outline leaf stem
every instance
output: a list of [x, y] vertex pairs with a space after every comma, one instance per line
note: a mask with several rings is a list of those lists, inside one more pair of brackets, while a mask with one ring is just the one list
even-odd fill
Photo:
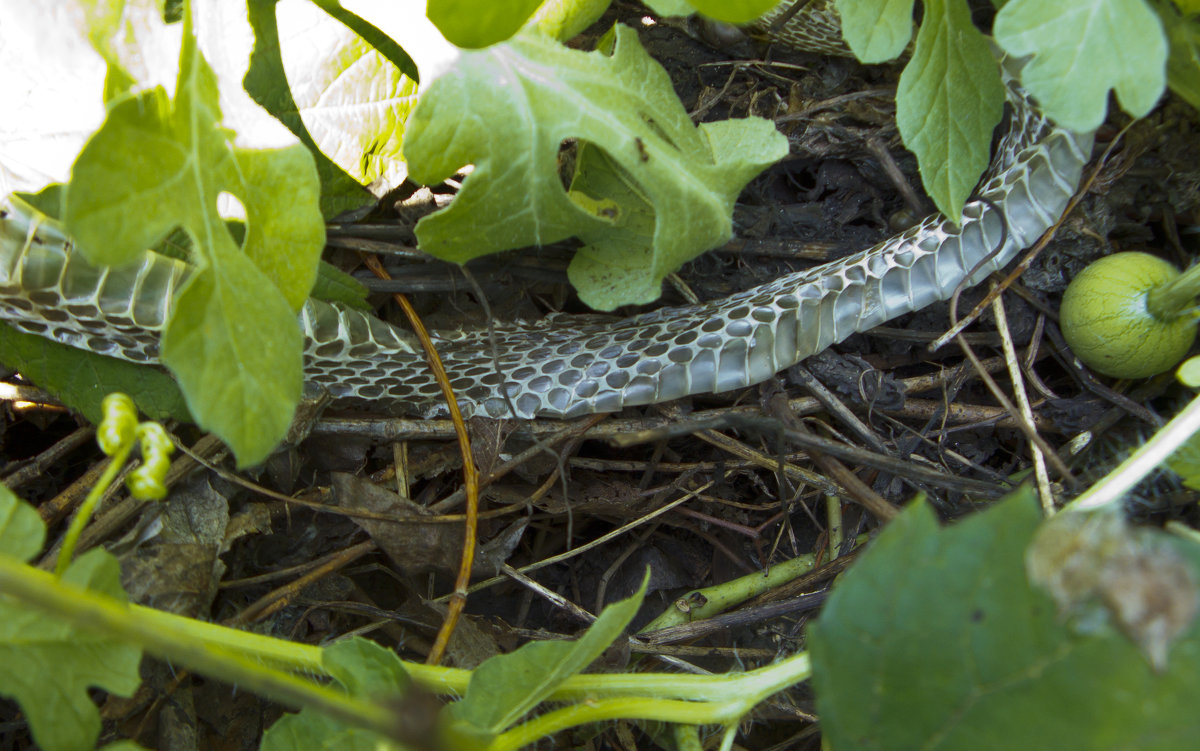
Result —
[[1174, 279], [1148, 290], [1146, 302], [1147, 310], [1156, 318], [1163, 321], [1170, 321], [1186, 314], [1195, 307], [1196, 299], [1200, 292], [1200, 263], [1188, 269]]
[[1066, 506], [1062, 511], [1084, 511], [1102, 508], [1116, 502], [1147, 475], [1161, 464], [1194, 434], [1200, 431], [1200, 396], [1196, 396], [1185, 408], [1107, 475]]
[[136, 442], [128, 441], [118, 448], [110, 458], [110, 462], [95, 485], [91, 489], [73, 518], [65, 535], [55, 566], [55, 576], [61, 577], [71, 562], [79, 539], [104, 495], [124, 466]]

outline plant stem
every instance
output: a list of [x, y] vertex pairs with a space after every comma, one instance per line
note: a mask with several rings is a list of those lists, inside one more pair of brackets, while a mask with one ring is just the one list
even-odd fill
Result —
[[662, 613], [638, 632], [645, 633], [712, 617], [769, 589], [798, 577], [812, 570], [817, 556], [810, 552], [772, 566], [768, 572], [754, 572], [722, 584], [695, 590], [683, 596], [680, 600], [697, 603], [685, 612], [673, 603]]
[[1062, 511], [1083, 511], [1103, 508], [1117, 501], [1148, 474], [1161, 464], [1195, 433], [1200, 431], [1200, 396], [1196, 396], [1185, 408], [1112, 471], [1065, 507]]
[[[764, 668], [733, 676], [707, 676], [663, 674], [576, 675], [564, 682], [554, 694], [553, 699], [579, 698], [585, 700], [537, 717], [495, 738], [488, 751], [506, 751], [526, 746], [541, 738], [572, 726], [612, 719], [640, 719], [692, 725], [733, 724], [768, 696], [806, 679], [811, 675], [811, 664], [807, 653], [801, 653]], [[594, 698], [601, 693], [623, 693], [627, 695], [600, 699]]]
[[[102, 633], [124, 642], [139, 645], [152, 654], [182, 665], [193, 671], [215, 677], [288, 705], [308, 707], [355, 726], [366, 728], [396, 738], [397, 730], [394, 713], [384, 706], [349, 696], [342, 692], [256, 662], [252, 658], [217, 644], [185, 638], [176, 630], [164, 625], [176, 625], [176, 621], [152, 620], [134, 607], [108, 596], [70, 585], [48, 573], [20, 563], [11, 557], [0, 556], [0, 592], [27, 602], [70, 623], [76, 628]], [[171, 616], [181, 621], [189, 619]]]
[[[14, 597], [85, 630], [101, 633], [208, 676], [236, 684], [284, 704], [308, 707], [350, 724], [395, 738], [395, 713], [385, 705], [355, 698], [293, 673], [300, 672], [326, 677], [321, 648], [237, 630], [127, 603], [107, 595], [68, 584], [51, 574], [0, 554], [0, 593]], [[562, 727], [616, 717], [641, 718], [692, 724], [731, 724], [765, 698], [811, 676], [811, 664], [805, 652], [753, 671], [725, 676], [662, 674], [586, 674], [569, 677], [548, 698], [554, 701], [579, 701], [574, 705], [540, 717], [497, 738], [498, 748], [515, 748]], [[416, 684], [435, 693], [461, 695], [467, 690], [471, 671], [404, 662], [403, 666]]]
[[551, 700], [593, 699], [599, 696], [610, 697], [642, 697], [651, 696], [696, 701], [721, 702], [735, 696], [748, 700], [751, 706], [766, 696], [808, 679], [811, 675], [811, 663], [807, 653], [798, 653], [766, 667], [743, 673], [728, 675], [691, 675], [660, 673], [642, 673], [584, 674], [573, 676], [562, 683], [551, 696]]
[[574, 726], [614, 719], [640, 719], [692, 725], [735, 723], [747, 710], [740, 701], [720, 702], [694, 702], [642, 697], [622, 697], [573, 704], [534, 718], [496, 737], [487, 747], [488, 751], [508, 751], [532, 746], [538, 740]]
[[1148, 311], [1156, 318], [1163, 321], [1171, 321], [1184, 314], [1195, 306], [1197, 296], [1200, 295], [1200, 263], [1188, 269], [1173, 280], [1152, 288], [1148, 293], [1146, 303]]
[[71, 562], [78, 540], [102, 498], [125, 464], [136, 442], [131, 440], [117, 450], [110, 458], [110, 462], [97, 482], [91, 489], [74, 516], [66, 533], [56, 561], [55, 576], [61, 577]]

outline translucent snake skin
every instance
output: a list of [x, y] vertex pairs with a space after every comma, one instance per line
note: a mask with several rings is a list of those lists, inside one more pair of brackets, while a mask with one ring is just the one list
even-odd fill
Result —
[[[433, 334], [464, 413], [499, 417], [569, 417], [665, 401], [693, 394], [725, 391], [755, 384], [851, 335], [951, 296], [961, 282], [976, 283], [1030, 245], [1063, 214], [1091, 151], [1092, 136], [1069, 133], [1044, 117], [1013, 81], [1020, 64], [1009, 59], [1004, 66], [1011, 108], [1010, 124], [976, 199], [967, 204], [957, 226], [939, 214], [869, 249], [709, 303], [660, 310], [602, 324], [576, 324], [570, 316], [553, 316], [532, 324], [502, 324], [496, 328], [497, 363], [485, 329]], [[140, 363], [157, 363], [159, 338], [175, 297], [193, 271], [188, 264], [149, 252], [127, 267], [101, 268], [88, 264], [59, 226], [14, 200], [0, 201], [0, 315], [20, 329], [95, 352]], [[306, 338], [305, 376], [308, 387], [326, 389], [340, 402], [369, 406], [370, 410], [433, 416], [446, 410], [416, 337], [367, 313], [309, 299], [299, 314]]]

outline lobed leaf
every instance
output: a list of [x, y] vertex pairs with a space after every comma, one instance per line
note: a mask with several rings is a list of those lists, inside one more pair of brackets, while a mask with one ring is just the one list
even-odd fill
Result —
[[669, 17], [688, 16], [695, 12], [695, 7], [687, 0], [643, 0], [643, 4], [647, 6], [657, 17]]
[[[93, 748], [100, 732], [100, 715], [88, 692], [93, 686], [120, 696], [130, 697], [140, 684], [139, 667], [141, 652], [136, 647], [74, 629], [62, 621], [0, 594], [0, 694], [18, 701], [39, 747], [48, 751], [70, 751]], [[0, 485], [0, 554], [28, 561], [40, 548], [45, 529], [35, 510]], [[93, 549], [72, 562], [62, 578], [66, 584], [98, 591], [124, 601], [117, 560], [101, 549]]]
[[925, 4], [925, 16], [919, 31], [913, 56], [901, 75], [897, 95], [897, 124], [906, 146], [916, 154], [925, 188], [939, 209], [948, 217], [960, 217], [963, 205], [989, 162], [992, 133], [1003, 115], [1004, 89], [996, 63], [985, 38], [972, 24], [968, 7], [959, 0], [931, 0]]
[[[540, 34], [523, 32], [509, 41], [482, 51], [465, 52], [454, 69], [436, 80], [423, 95], [410, 120], [404, 148], [412, 178], [427, 184], [437, 183], [470, 164], [474, 167], [450, 206], [419, 221], [416, 231], [421, 248], [439, 257], [460, 263], [483, 254], [534, 244], [548, 244], [576, 235], [590, 248], [570, 273], [585, 285], [578, 290], [586, 303], [601, 310], [657, 298], [662, 278], [690, 258], [730, 238], [732, 204], [744, 184], [767, 165], [787, 154], [787, 140], [768, 122], [753, 118], [694, 127], [662, 68], [643, 51], [633, 30], [619, 25], [605, 41], [608, 52], [575, 52]], [[597, 168], [594, 159], [578, 165], [579, 186], [563, 191], [558, 162], [561, 145], [577, 140], [602, 150], [635, 193], [588, 195], [589, 170]], [[653, 209], [654, 231], [649, 244], [639, 232], [622, 234], [627, 211], [640, 211], [635, 194]], [[599, 253], [626, 245], [629, 255], [600, 258]]]
[[336, 642], [322, 650], [322, 665], [330, 675], [341, 684], [351, 696], [392, 699], [402, 696], [411, 686], [411, 681], [400, 660], [395, 653], [367, 639], [356, 637]]
[[1039, 527], [1040, 513], [1031, 493], [1022, 491], [993, 508], [942, 530], [927, 505], [918, 502], [893, 521], [837, 586], [809, 633], [818, 706], [827, 740], [833, 748], [936, 749], [1170, 749], [1185, 747], [1200, 729], [1192, 698], [1200, 694], [1200, 627], [1194, 621], [1171, 649], [1165, 669], [1157, 672], [1138, 646], [1107, 621], [1090, 621], [1085, 631], [1064, 620], [1048, 595], [1030, 585], [1025, 566], [1026, 551]]
[[1109, 91], [1113, 89], [1122, 108], [1135, 118], [1146, 115], [1164, 91], [1167, 44], [1161, 24], [1144, 0], [1060, 0], [1050, 3], [1039, 0], [1011, 0], [998, 12], [993, 29], [996, 41], [1011, 55], [1034, 57], [1022, 72], [1022, 83], [1056, 122], [1079, 133], [1095, 130], [1104, 121]]
[[[306, 300], [314, 279], [325, 232], [318, 207], [318, 184], [312, 158], [300, 144], [254, 149], [237, 146], [222, 107], [228, 107], [262, 145], [295, 140], [240, 90], [237, 49], [223, 49], [220, 78], [199, 50], [200, 36], [212, 42], [214, 35], [231, 34], [230, 23], [229, 6], [209, 6], [196, 17], [197, 36], [185, 32], [174, 99], [161, 87], [119, 99], [110, 107], [104, 123], [77, 158], [64, 197], [64, 221], [82, 251], [97, 263], [117, 265], [160, 241], [177, 226], [192, 237], [198, 270], [180, 297], [163, 337], [163, 362], [176, 374], [196, 422], [227, 440], [243, 466], [261, 461], [284, 435], [301, 388], [301, 337], [293, 313]], [[245, 242], [239, 249], [219, 212], [218, 199], [228, 196], [237, 200], [247, 219]], [[236, 94], [221, 84], [234, 76]]]
[[163, 26], [160, 3], [153, 0], [129, 0], [119, 3], [98, 3], [85, 0], [63, 0], [53, 3], [4, 2], [3, 42], [0, 46], [0, 100], [5, 104], [0, 110], [0, 196], [17, 190], [36, 191], [49, 183], [67, 180], [73, 158], [104, 119], [106, 102], [125, 93], [135, 84], [173, 86], [173, 73], [164, 78], [164, 71], [173, 71], [180, 49], [180, 28]]

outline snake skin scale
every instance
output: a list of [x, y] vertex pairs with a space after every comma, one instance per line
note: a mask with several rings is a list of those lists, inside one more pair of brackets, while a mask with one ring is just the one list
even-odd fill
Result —
[[[784, 276], [727, 298], [698, 305], [667, 308], [609, 323], [578, 325], [562, 314], [531, 324], [504, 324], [496, 327], [496, 358], [485, 330], [433, 333], [464, 414], [498, 417], [569, 417], [670, 400], [692, 394], [727, 391], [755, 384], [851, 335], [951, 296], [960, 283], [972, 284], [1004, 265], [1058, 220], [1076, 189], [1093, 137], [1070, 133], [1045, 118], [1012, 80], [1018, 63], [1006, 62], [1011, 115], [1009, 130], [1000, 143], [985, 183], [956, 225], [939, 214], [884, 242], [840, 260]], [[59, 226], [15, 200], [0, 201], [0, 316], [20, 329], [98, 353], [141, 363], [157, 363], [159, 338], [174, 299], [193, 271], [189, 264], [148, 252], [128, 266], [107, 269], [88, 264]], [[327, 390], [340, 402], [395, 414], [442, 415], [447, 410], [414, 336], [367, 313], [310, 299], [298, 315], [306, 338], [305, 375], [308, 388]]]

